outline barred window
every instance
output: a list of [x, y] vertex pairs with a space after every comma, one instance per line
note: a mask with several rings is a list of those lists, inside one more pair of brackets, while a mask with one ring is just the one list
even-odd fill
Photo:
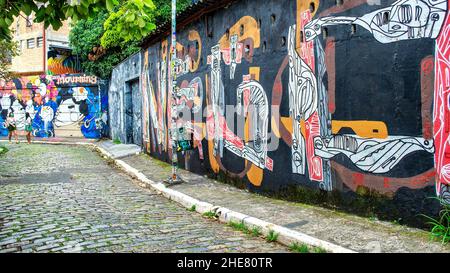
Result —
[[27, 42], [27, 48], [30, 49], [34, 48], [35, 46], [35, 40], [33, 37], [32, 39], [28, 39]]
[[38, 37], [37, 40], [37, 47], [39, 48], [43, 46], [43, 37]]

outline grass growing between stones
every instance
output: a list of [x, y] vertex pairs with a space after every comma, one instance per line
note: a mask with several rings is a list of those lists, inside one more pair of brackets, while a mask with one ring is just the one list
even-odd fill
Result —
[[239, 223], [237, 222], [230, 221], [227, 225], [238, 231], [244, 232], [245, 234], [250, 235], [254, 237], [257, 237], [261, 235], [261, 231], [258, 227], [250, 228], [247, 226], [242, 222]]
[[4, 146], [0, 146], [0, 156], [7, 153], [9, 150]]
[[299, 244], [296, 242], [289, 247], [291, 251], [299, 253], [326, 253], [326, 252], [323, 248], [317, 247], [312, 248], [305, 244]]
[[197, 211], [196, 210], [196, 205], [192, 205], [192, 207], [188, 209], [188, 211], [193, 212]]
[[266, 237], [266, 241], [269, 242], [273, 242], [277, 241], [279, 234], [272, 230], [270, 230]]
[[203, 213], [203, 216], [210, 219], [216, 219], [217, 217], [215, 213], [211, 211], [210, 211]]

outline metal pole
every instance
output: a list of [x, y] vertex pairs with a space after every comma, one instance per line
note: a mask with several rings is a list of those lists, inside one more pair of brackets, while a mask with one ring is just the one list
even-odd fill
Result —
[[174, 182], [179, 180], [177, 173], [178, 166], [177, 147], [178, 136], [177, 119], [177, 112], [176, 108], [177, 106], [176, 102], [177, 92], [177, 86], [176, 73], [175, 69], [177, 57], [176, 42], [176, 0], [172, 0], [172, 43], [171, 50], [172, 48], [171, 67], [171, 79], [172, 83], [171, 90], [172, 97], [171, 108], [171, 126], [172, 148], [172, 177], [168, 180]]

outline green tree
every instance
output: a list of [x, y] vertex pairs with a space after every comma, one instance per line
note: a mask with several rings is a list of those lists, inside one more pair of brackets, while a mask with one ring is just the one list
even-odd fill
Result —
[[100, 9], [95, 16], [91, 18], [78, 20], [72, 24], [72, 28], [69, 37], [70, 45], [72, 49], [72, 53], [80, 58], [82, 67], [85, 73], [97, 75], [102, 78], [108, 78], [112, 71], [113, 67], [119, 63], [125, 58], [139, 51], [138, 41], [132, 41], [114, 46], [107, 49], [98, 59], [91, 60], [88, 54], [92, 54], [93, 49], [100, 46], [100, 40], [104, 33], [103, 26], [110, 14], [106, 9]]
[[65, 20], [71, 18], [75, 21], [94, 17], [100, 9], [105, 8], [110, 11], [120, 4], [121, 8], [116, 12], [111, 13], [111, 16], [117, 15], [113, 18], [108, 19], [113, 22], [108, 27], [122, 28], [125, 40], [129, 40], [133, 39], [138, 40], [155, 28], [153, 22], [155, 6], [151, 0], [54, 0], [0, 0], [0, 30], [0, 38], [11, 40], [11, 33], [10, 29], [15, 17], [19, 16], [30, 15], [33, 11], [36, 15], [34, 21], [38, 23], [44, 22], [45, 28], [51, 26], [56, 30], [60, 28]]
[[101, 45], [105, 48], [116, 46], [118, 44], [126, 43], [135, 40], [140, 40], [156, 28], [154, 12], [156, 8], [151, 0], [127, 0], [122, 3], [118, 9], [111, 12], [104, 24], [104, 34], [101, 39]]
[[[70, 45], [73, 50], [73, 54], [80, 57], [83, 70], [87, 73], [93, 74], [103, 78], [109, 78], [113, 68], [124, 59], [140, 50], [139, 45], [140, 41], [155, 28], [153, 27], [171, 19], [171, 1], [165, 0], [153, 0], [154, 6], [152, 4], [144, 5], [136, 5], [136, 0], [126, 0], [115, 6], [110, 11], [105, 8], [98, 9], [92, 17], [74, 22], [69, 37]], [[100, 55], [98, 59], [93, 60], [88, 57], [94, 48], [104, 48], [104, 54]], [[177, 0], [177, 10], [181, 11], [187, 8], [191, 4], [191, 0]], [[132, 25], [126, 18], [133, 13], [135, 19]], [[144, 26], [137, 18], [145, 18], [146, 25]], [[129, 35], [129, 33], [133, 33], [132, 26], [136, 29], [134, 34]], [[143, 9], [147, 17], [141, 13]]]
[[9, 40], [4, 39], [0, 39], [0, 79], [2, 80], [9, 81], [12, 77], [13, 79], [14, 75], [10, 70], [11, 58], [12, 58], [18, 55], [18, 47], [17, 43]]
[[69, 18], [76, 20], [89, 17], [95, 14], [97, 9], [107, 7], [112, 10], [115, 5], [119, 5], [119, 0], [37, 0], [0, 0], [0, 39], [7, 40], [11, 40], [11, 34], [10, 27], [13, 22], [15, 17], [27, 15], [28, 17], [33, 11], [36, 15], [34, 21], [38, 23], [43, 22], [46, 28], [51, 26], [56, 30], [60, 28], [63, 24], [62, 22]]

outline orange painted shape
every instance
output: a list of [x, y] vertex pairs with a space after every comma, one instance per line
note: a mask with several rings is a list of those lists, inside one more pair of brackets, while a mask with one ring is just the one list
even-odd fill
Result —
[[291, 117], [281, 117], [281, 122], [289, 133], [292, 135], [293, 131], [293, 122]]
[[306, 138], [306, 127], [305, 120], [302, 118], [300, 121], [300, 127], [301, 133], [304, 138]]
[[[260, 38], [260, 29], [256, 20], [256, 19], [250, 16], [244, 16], [229, 29], [229, 36], [238, 35], [238, 41], [242, 41], [248, 38], [252, 38], [254, 43], [254, 48], [259, 48], [261, 43]], [[226, 34], [223, 35], [219, 41], [220, 49], [225, 49], [230, 48], [230, 41]], [[244, 29], [244, 32], [241, 36], [241, 25]]]
[[355, 133], [357, 135], [364, 138], [376, 138], [383, 139], [388, 137], [388, 131], [387, 127], [385, 123], [380, 121], [368, 121], [364, 120], [358, 121], [344, 121], [332, 120], [332, 133], [337, 135], [342, 128], [348, 128], [352, 129]]
[[263, 178], [263, 169], [260, 168], [256, 166], [250, 162], [245, 162], [248, 164], [252, 164], [249, 171], [247, 173], [247, 177], [252, 185], [257, 186], [261, 186]]

